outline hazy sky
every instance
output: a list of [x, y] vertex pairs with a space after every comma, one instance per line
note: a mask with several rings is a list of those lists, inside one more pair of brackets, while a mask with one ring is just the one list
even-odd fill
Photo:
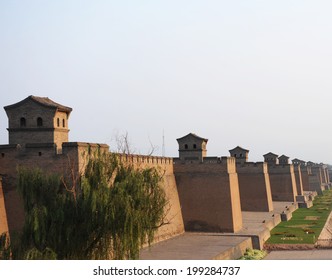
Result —
[[[306, 0], [253, 1], [249, 0], [238, 1], [204, 0], [130, 1], [122, 0], [70, 1], [0, 0], [0, 107], [20, 101], [29, 95], [46, 96], [73, 109], [70, 119], [70, 141], [97, 142], [106, 143], [115, 148], [114, 140], [116, 134], [128, 133], [132, 146], [136, 148], [136, 152], [147, 153], [151, 143], [157, 147], [156, 156], [162, 153], [162, 137], [164, 129], [166, 156], [178, 156], [176, 139], [192, 132], [209, 139], [207, 147], [209, 156], [229, 155], [228, 150], [238, 145], [250, 150], [249, 160], [262, 162], [264, 153], [271, 152], [309, 161], [332, 163], [332, 112], [331, 108], [332, 78], [332, 1]], [[7, 119], [4, 110], [0, 110], [0, 143], [8, 144]]]

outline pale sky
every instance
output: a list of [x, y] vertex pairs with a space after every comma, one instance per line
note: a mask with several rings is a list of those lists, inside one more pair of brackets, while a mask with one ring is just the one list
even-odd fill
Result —
[[[209, 156], [229, 156], [228, 150], [238, 145], [250, 150], [249, 161], [262, 161], [264, 153], [271, 152], [308, 161], [332, 163], [331, 95], [332, 91], [332, 1], [306, 0], [253, 1], [219, 0], [116, 1], [106, 0], [91, 1], [73, 0], [44, 1], [28, 0], [0, 0], [0, 107], [18, 102], [30, 95], [46, 96], [57, 102], [74, 108], [69, 121], [71, 141], [108, 143], [114, 149], [114, 135], [128, 133], [132, 145], [138, 153], [147, 153], [151, 143], [157, 147], [155, 155], [162, 155], [162, 136], [164, 131], [166, 156], [178, 156], [178, 149], [176, 139], [192, 132], [209, 139], [207, 147]], [[6, 112], [0, 109], [0, 144], [8, 144]]]

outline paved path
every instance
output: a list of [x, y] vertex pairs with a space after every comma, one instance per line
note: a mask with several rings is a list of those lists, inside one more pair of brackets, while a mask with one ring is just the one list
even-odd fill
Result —
[[288, 207], [292, 205], [290, 202], [274, 202], [274, 211], [270, 212], [242, 212], [243, 216], [243, 229], [237, 233], [193, 233], [187, 232], [179, 236], [155, 244], [148, 248], [142, 249], [140, 252], [140, 259], [151, 260], [174, 260], [179, 259], [186, 260], [190, 260], [194, 259], [198, 260], [202, 260], [239, 258], [246, 248], [250, 248], [252, 244], [250, 236], [259, 234], [267, 230], [267, 222], [275, 219], [274, 216], [280, 213]]
[[[235, 248], [241, 247], [244, 250], [251, 245], [251, 241], [250, 237], [230, 236], [224, 236], [219, 234], [205, 233], [185, 233], [181, 235], [165, 241], [162, 241], [148, 248], [142, 249], [140, 252], [140, 259], [145, 260], [207, 260], [234, 257]], [[236, 258], [241, 256], [240, 248], [238, 250]], [[227, 251], [231, 253], [226, 254]]]
[[299, 250], [290, 251], [286, 250], [280, 251], [274, 251], [270, 252], [264, 260], [332, 260], [332, 250], [330, 249], [322, 249], [320, 250], [307, 250], [303, 251]]

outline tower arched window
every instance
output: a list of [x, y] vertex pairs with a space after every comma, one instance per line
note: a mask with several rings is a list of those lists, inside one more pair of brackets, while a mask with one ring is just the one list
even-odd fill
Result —
[[195, 144], [193, 144], [193, 149], [196, 149], [197, 147], [197, 145]]
[[43, 119], [40, 117], [38, 117], [37, 120], [37, 126], [39, 127], [43, 126]]
[[57, 118], [57, 127], [61, 126], [60, 125], [60, 120], [61, 119]]
[[188, 145], [186, 144], [184, 145], [185, 149], [188, 149]]
[[65, 127], [65, 119], [63, 119], [62, 122], [62, 126]]
[[21, 119], [20, 117], [20, 126], [22, 127], [26, 127], [26, 120], [23, 116]]

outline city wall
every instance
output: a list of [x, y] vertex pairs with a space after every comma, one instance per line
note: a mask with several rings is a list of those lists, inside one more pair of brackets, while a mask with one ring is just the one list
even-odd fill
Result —
[[241, 207], [242, 211], [254, 211], [269, 212], [273, 210], [273, 206], [271, 190], [270, 181], [268, 171], [267, 163], [259, 162], [255, 163], [251, 162], [244, 163], [236, 163], [236, 170], [238, 175], [240, 195], [241, 203]]
[[297, 191], [296, 182], [293, 165], [269, 165], [268, 167], [271, 187], [272, 197], [273, 201], [289, 201], [294, 202], [296, 201]]
[[308, 166], [304, 166], [300, 165], [301, 175], [302, 181], [303, 191], [310, 191], [309, 182], [309, 177], [311, 173], [311, 168]]
[[151, 156], [118, 154], [119, 159], [123, 162], [132, 164], [138, 168], [157, 168], [162, 176], [162, 184], [164, 188], [168, 203], [165, 210], [165, 224], [158, 229], [156, 233], [154, 242], [158, 242], [180, 234], [184, 233], [184, 226], [178, 191], [176, 182], [174, 174], [173, 162], [173, 158]]
[[3, 191], [9, 231], [10, 233], [21, 229], [24, 222], [24, 214], [23, 203], [16, 189], [17, 185], [17, 170], [19, 167], [32, 168], [39, 168], [47, 172], [54, 173], [65, 176], [69, 174], [72, 169], [76, 175], [81, 170], [84, 164], [83, 157], [82, 155], [89, 149], [100, 148], [106, 148], [105, 146], [101, 145], [74, 142], [72, 143], [64, 143], [62, 147], [63, 150], [63, 154], [58, 154], [56, 144], [52, 143], [46, 143], [26, 144], [24, 149], [19, 144], [11, 145], [0, 145], [0, 169], [3, 176]]
[[309, 191], [317, 191], [318, 194], [322, 194], [322, 189], [323, 191], [322, 184], [322, 178], [320, 168], [320, 166], [311, 166], [311, 174], [309, 177]]
[[204, 158], [203, 162], [193, 161], [182, 161], [178, 159], [174, 159], [174, 170], [181, 206], [185, 229], [187, 231], [224, 232], [237, 232], [242, 229], [242, 218], [238, 178], [236, 171], [235, 158], [216, 158]]
[[[23, 203], [16, 190], [17, 172], [17, 167], [28, 167], [39, 168], [47, 172], [54, 173], [69, 177], [72, 170], [76, 177], [68, 179], [77, 179], [79, 174], [83, 172], [87, 162], [87, 154], [98, 149], [107, 153], [109, 149], [108, 145], [76, 142], [68, 142], [62, 144], [62, 153], [58, 154], [56, 144], [48, 143], [26, 144], [24, 149], [19, 145], [0, 145], [0, 169], [3, 176], [3, 187], [5, 211], [7, 215], [8, 227], [10, 234], [22, 228], [24, 221], [24, 214]], [[156, 167], [163, 175], [162, 182], [168, 201], [166, 209], [165, 225], [161, 226], [158, 230], [156, 236], [156, 240], [162, 240], [184, 232], [184, 228], [176, 185], [173, 170], [173, 161], [169, 158], [162, 158], [147, 156], [128, 156], [122, 160], [137, 162], [135, 166], [142, 167]], [[7, 231], [5, 226], [1, 226], [0, 234], [5, 231]], [[1, 205], [3, 205], [0, 197], [0, 216], [1, 214]]]

